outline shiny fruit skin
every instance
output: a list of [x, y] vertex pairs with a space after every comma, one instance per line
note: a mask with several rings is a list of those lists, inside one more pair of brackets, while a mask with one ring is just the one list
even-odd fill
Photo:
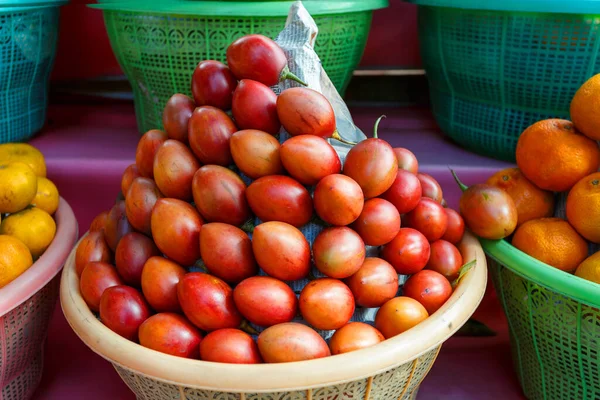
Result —
[[232, 225], [217, 222], [213, 223], [208, 223], [203, 225], [200, 233], [200, 253], [205, 266], [210, 273], [227, 282], [233, 284], [238, 283], [258, 273], [258, 266], [254, 258], [251, 239], [244, 231]]
[[232, 137], [230, 143], [231, 153], [236, 165], [242, 173], [250, 178], [255, 179], [265, 176], [282, 174], [284, 170], [280, 158], [280, 143], [275, 137], [263, 131], [252, 129], [247, 129], [236, 132]]
[[397, 175], [398, 165], [393, 149], [387, 141], [377, 138], [369, 138], [359, 143], [350, 149], [345, 159], [343, 167], [343, 173], [356, 181], [360, 186], [366, 199], [376, 197], [387, 191], [392, 185]]
[[306, 135], [314, 135], [326, 139], [332, 136], [336, 129], [336, 121], [334, 112], [331, 104], [327, 98], [320, 93], [312, 89], [301, 87], [295, 87], [284, 90], [277, 98], [277, 113], [280, 121], [284, 128], [291, 136]]
[[200, 356], [203, 361], [237, 364], [254, 364], [263, 363], [256, 343], [250, 335], [238, 329], [227, 328], [221, 329], [211, 332], [204, 338], [200, 344]]
[[37, 192], [35, 197], [32, 203], [38, 208], [45, 211], [50, 215], [54, 215], [59, 205], [60, 197], [58, 189], [54, 183], [50, 180], [44, 177], [37, 176]]
[[424, 173], [418, 173], [417, 176], [421, 184], [422, 190], [422, 197], [426, 197], [430, 198], [439, 203], [441, 203], [443, 199], [443, 193], [442, 189], [440, 185], [431, 175]]
[[227, 64], [235, 76], [239, 79], [252, 79], [260, 82], [268, 86], [274, 86], [280, 81], [281, 73], [284, 68], [287, 64], [287, 58], [282, 50], [276, 42], [265, 36], [258, 34], [251, 34], [240, 37], [229, 45], [226, 51]]
[[194, 174], [200, 168], [200, 164], [196, 159], [189, 148], [181, 142], [169, 139], [157, 151], [154, 162], [154, 179], [157, 186], [162, 193], [167, 197], [180, 199], [186, 201], [191, 201], [192, 197], [192, 192], [191, 185]]
[[9, 213], [15, 213], [21, 211], [31, 204], [37, 193], [38, 180], [36, 175], [29, 165], [22, 162], [16, 161], [5, 165], [0, 165], [0, 182], [3, 182], [0, 186], [0, 214]]
[[298, 323], [290, 322], [271, 326], [259, 334], [257, 342], [260, 353], [264, 361], [268, 363], [278, 363], [300, 361], [320, 358], [330, 356], [331, 354], [326, 342], [316, 331], [305, 325]]
[[136, 232], [131, 232], [124, 236], [118, 245], [115, 254], [115, 265], [118, 272], [124, 282], [130, 285], [138, 287], [141, 285], [141, 281], [142, 271], [147, 260], [154, 256], [159, 256], [160, 252], [152, 240], [146, 236]]
[[33, 259], [31, 253], [25, 244], [15, 237], [8, 235], [0, 235], [0, 288], [1, 288], [9, 284], [33, 265]]
[[283, 222], [275, 221], [271, 221], [260, 224], [253, 230], [252, 245], [255, 258], [260, 267], [269, 275], [275, 278], [286, 281], [291, 281], [301, 279], [307, 276], [310, 270], [310, 245], [300, 230], [292, 225]]
[[202, 336], [198, 329], [182, 316], [174, 313], [160, 313], [152, 316], [145, 320], [139, 327], [139, 341], [141, 345], [150, 349], [175, 356], [193, 359], [199, 359], [199, 348], [202, 338]]
[[136, 151], [135, 159], [138, 170], [142, 177], [154, 178], [154, 161], [156, 153], [163, 143], [168, 139], [168, 135], [164, 132], [156, 129], [154, 129], [145, 133], [140, 139], [137, 146]]
[[301, 292], [299, 299], [299, 305], [300, 311], [304, 319], [313, 327], [320, 330], [333, 330], [338, 329], [345, 325], [350, 321], [355, 309], [355, 304], [353, 295], [348, 286], [339, 280], [330, 278], [319, 278], [308, 283]]
[[106, 263], [110, 263], [112, 259], [112, 253], [105, 240], [103, 231], [94, 231], [89, 233], [83, 238], [82, 238], [76, 249], [75, 262], [75, 268], [77, 276], [80, 277], [86, 264], [90, 262], [98, 261]]
[[177, 93], [170, 97], [163, 110], [162, 118], [164, 129], [170, 139], [176, 140], [186, 144], [188, 143], [188, 124], [196, 105], [194, 101], [189, 97], [181, 93]]
[[327, 176], [320, 181], [315, 188], [313, 201], [315, 210], [320, 218], [331, 225], [342, 226], [348, 225], [355, 221], [361, 214], [364, 204], [364, 198], [361, 187], [352, 178], [339, 174], [335, 174]]
[[374, 257], [368, 257], [357, 272], [345, 280], [353, 295], [357, 305], [370, 308], [379, 307], [397, 295], [399, 286], [397, 273], [390, 263], [380, 258]]
[[141, 285], [142, 291], [146, 299], [152, 308], [158, 312], [181, 312], [181, 307], [177, 295], [177, 286], [179, 282], [186, 274], [186, 270], [176, 263], [165, 258], [156, 256], [148, 259], [143, 268], [141, 276]]
[[192, 182], [192, 187], [193, 197], [196, 208], [207, 222], [222, 222], [237, 226], [242, 224], [249, 219], [251, 215], [246, 196], [247, 187], [241, 178], [234, 172], [227, 168], [216, 165], [205, 165], [198, 170], [194, 176]]
[[410, 172], [414, 174], [418, 174], [418, 165], [419, 167], [418, 161], [415, 155], [409, 150], [405, 148], [399, 147], [395, 147], [397, 148], [393, 148], [394, 153], [397, 159], [399, 169], [405, 170]]
[[477, 184], [470, 187], [464, 191], [461, 197], [459, 205], [460, 213], [464, 220], [466, 226], [476, 235], [485, 239], [496, 240], [505, 238], [514, 232], [518, 218], [518, 213], [514, 202], [510, 196], [503, 190], [493, 186], [485, 184]]
[[126, 213], [126, 205], [125, 201], [118, 201], [111, 209], [107, 217], [104, 229], [104, 235], [106, 242], [111, 250], [114, 252], [121, 238], [128, 233], [135, 231], [127, 218]]
[[406, 296], [400, 296], [392, 299], [385, 303], [377, 312], [375, 320], [375, 328], [379, 330], [383, 335], [387, 339], [402, 333], [410, 329], [429, 317], [427, 310], [416, 300]]
[[403, 287], [403, 295], [414, 299], [418, 301], [422, 304], [430, 315], [439, 309], [448, 300], [452, 293], [452, 288], [448, 279], [438, 272], [430, 270], [422, 270], [408, 278]]
[[306, 188], [292, 178], [281, 175], [272, 175], [260, 178], [251, 183], [246, 190], [246, 196], [249, 205], [254, 214], [263, 222], [274, 221], [279, 221], [288, 223], [297, 227], [301, 227], [309, 222], [313, 213], [313, 202], [309, 192]]
[[90, 232], [100, 231], [100, 232], [104, 233], [104, 229], [109, 212], [109, 210], [105, 210], [94, 217], [94, 218], [90, 224], [89, 231]]
[[431, 242], [438, 240], [443, 236], [446, 231], [448, 223], [448, 218], [444, 209], [441, 204], [427, 197], [423, 197], [415, 208], [404, 216], [404, 221], [406, 226], [414, 228], [418, 230]]
[[401, 224], [400, 214], [394, 205], [385, 199], [375, 198], [367, 200], [364, 204], [363, 209], [359, 217], [351, 226], [361, 237], [366, 245], [375, 246], [380, 246], [389, 243], [396, 235], [399, 232]]
[[243, 281], [236, 286], [233, 293], [235, 303], [238, 310], [246, 319], [252, 323], [262, 327], [267, 327], [278, 324], [291, 321], [297, 314], [298, 310], [298, 300], [292, 289], [285, 283], [277, 279], [266, 276], [254, 276]]
[[233, 291], [227, 283], [216, 277], [203, 273], [193, 272], [185, 275], [179, 283], [177, 287], [178, 296], [182, 310], [188, 319], [195, 325], [201, 329], [208, 332], [225, 328], [238, 328], [242, 322], [242, 318], [235, 306], [233, 298]]
[[293, 178], [304, 185], [310, 186], [315, 185], [323, 178], [329, 175], [341, 173], [341, 161], [334, 148], [324, 139], [318, 136], [310, 135], [299, 135], [288, 139], [280, 146], [280, 157], [284, 168]]
[[251, 129], [263, 131], [272, 135], [279, 133], [281, 126], [277, 112], [277, 95], [268, 87], [259, 82], [247, 79], [243, 79], [239, 83], [233, 95], [232, 112], [235, 119], [236, 123], [240, 129]]
[[56, 232], [56, 223], [50, 214], [40, 208], [32, 207], [9, 215], [0, 222], [0, 235], [9, 235], [18, 239], [27, 246], [34, 260], [36, 260], [43, 255], [55, 238]]
[[102, 295], [100, 302], [99, 312], [101, 322], [114, 332], [134, 342], [138, 342], [138, 330], [141, 324], [149, 318], [152, 314], [150, 309], [143, 297], [138, 290], [128, 286], [122, 285], [107, 288]]
[[126, 193], [125, 200], [125, 210], [127, 218], [131, 225], [138, 231], [147, 235], [151, 235], [151, 216], [152, 210], [158, 199], [164, 197], [153, 180], [149, 178], [139, 177], [134, 180]]
[[194, 70], [192, 77], [192, 84], [191, 89], [196, 105], [201, 106], [209, 105], [223, 110], [227, 110], [231, 108], [233, 92], [237, 84], [237, 80], [229, 68], [224, 64], [218, 61], [212, 60], [204, 60], [199, 63]]
[[238, 129], [232, 119], [223, 111], [215, 107], [209, 106], [203, 106], [195, 109], [192, 114], [188, 126], [188, 135], [189, 145], [193, 153], [202, 164], [213, 164], [223, 166], [227, 166], [233, 163], [233, 160], [230, 149], [230, 140], [232, 136]]
[[455, 245], [443, 239], [431, 243], [430, 249], [430, 258], [426, 266], [426, 269], [435, 271], [441, 274], [450, 281], [455, 280], [458, 276], [463, 263], [462, 255]]
[[417, 176], [411, 172], [402, 169], [398, 169], [396, 177], [390, 188], [380, 196], [382, 198], [392, 203], [396, 208], [400, 214], [405, 214], [413, 210], [419, 202], [422, 196], [422, 192], [421, 183]]
[[332, 355], [342, 354], [373, 346], [385, 340], [384, 336], [375, 328], [368, 324], [361, 322], [350, 322], [335, 332], [329, 341], [329, 345]]
[[359, 235], [354, 231], [347, 227], [330, 227], [323, 230], [318, 234], [312, 245], [314, 263], [318, 270], [329, 277], [333, 278], [342, 279], [350, 276], [359, 270], [365, 259], [366, 251], [365, 244]]
[[423, 269], [426, 265], [430, 257], [430, 244], [426, 237], [420, 232], [412, 228], [401, 228], [399, 232], [392, 241], [384, 246], [381, 252], [382, 258], [391, 264], [398, 274], [411, 275]]
[[89, 262], [83, 269], [80, 279], [80, 292], [85, 302], [92, 311], [99, 311], [101, 296], [106, 289], [113, 286], [123, 285], [123, 282], [116, 270], [112, 265], [104, 262]]
[[445, 208], [445, 213], [446, 211], [448, 222], [448, 226], [445, 233], [442, 237], [442, 239], [456, 245], [462, 240], [464, 234], [465, 228], [465, 224], [463, 219], [458, 212], [453, 209]]
[[127, 194], [128, 190], [132, 183], [135, 179], [142, 176], [139, 171], [135, 163], [128, 166], [125, 170], [122, 176], [121, 185], [121, 192], [125, 195]]
[[10, 142], [6, 143], [0, 144], [0, 165], [5, 165], [14, 162], [22, 162], [29, 166], [37, 177], [46, 177], [47, 169], [45, 158], [42, 152], [35, 147], [27, 143], [22, 143]]
[[204, 222], [196, 210], [190, 204], [178, 199], [164, 198], [157, 201], [152, 211], [151, 220], [151, 225], [152, 235], [156, 245], [167, 257], [184, 266], [192, 266], [200, 256], [199, 238], [201, 226]]

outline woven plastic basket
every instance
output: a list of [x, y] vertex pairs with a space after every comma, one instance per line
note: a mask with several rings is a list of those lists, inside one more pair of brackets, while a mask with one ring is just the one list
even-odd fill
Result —
[[600, 2], [591, 0], [551, 1], [530, 0], [514, 1], [488, 0], [484, 1], [464, 0], [410, 0], [420, 6], [418, 12], [419, 35], [423, 62], [429, 82], [432, 107], [435, 118], [443, 131], [462, 146], [477, 153], [513, 162], [516, 143], [521, 132], [536, 121], [552, 117], [569, 118], [569, 104], [578, 87], [590, 77], [600, 71]]
[[48, 82], [54, 59], [58, 35], [59, 17], [59, 6], [68, 1], [46, 0], [0, 0], [0, 143], [23, 141], [31, 137], [42, 128], [46, 117]]
[[109, 330], [91, 312], [79, 293], [79, 284], [74, 265], [74, 252], [69, 256], [62, 276], [61, 289], [61, 304], [67, 320], [75, 332], [88, 347], [112, 363], [121, 377], [140, 400], [167, 400], [172, 399], [257, 400], [261, 399], [286, 400], [309, 399], [315, 400], [372, 399], [414, 399], [419, 385], [430, 369], [443, 342], [465, 323], [475, 310], [484, 294], [487, 281], [487, 270], [484, 253], [474, 237], [467, 233], [459, 247], [466, 261], [477, 259], [476, 266], [467, 272], [446, 304], [435, 313], [416, 327], [400, 335], [369, 348], [336, 356], [307, 361], [279, 364], [239, 365], [206, 362], [175, 357], [148, 349], [127, 340]]
[[0, 400], [25, 400], [31, 398], [42, 377], [44, 354], [44, 345], [50, 319], [56, 307], [59, 292], [60, 272], [77, 238], [78, 232], [77, 222], [72, 210], [66, 201], [61, 198], [55, 217], [57, 224], [57, 230], [55, 238], [43, 255], [27, 270], [12, 282], [0, 289]]
[[[274, 38], [283, 28], [292, 1], [208, 1], [165, 0], [153, 2], [129, 2], [109, 1], [94, 6], [103, 10], [105, 22], [112, 48], [133, 89], [138, 128], [141, 132], [162, 127], [162, 111], [167, 100], [175, 93], [191, 94], [191, 75], [196, 65], [204, 59], [214, 59], [224, 62], [226, 49], [231, 42], [244, 34], [259, 33]], [[356, 1], [323, 0], [303, 2], [320, 29], [315, 48], [329, 77], [340, 93], [344, 93], [354, 70], [362, 57], [371, 22], [373, 9], [386, 7], [389, 0], [366, 0]]]
[[515, 248], [505, 241], [493, 241], [481, 240], [482, 246], [490, 258], [488, 262], [493, 282], [507, 317], [510, 330], [511, 345], [514, 367], [526, 397], [531, 400], [592, 400], [600, 398], [600, 285], [585, 280], [542, 263]]

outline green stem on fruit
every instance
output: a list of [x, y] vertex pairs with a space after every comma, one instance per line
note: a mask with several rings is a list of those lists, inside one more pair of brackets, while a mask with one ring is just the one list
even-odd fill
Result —
[[347, 141], [341, 137], [336, 127], [336, 129], [331, 136], [331, 138], [332, 138], [346, 144], [353, 146], [357, 144], [358, 143], [354, 142]]
[[475, 266], [477, 261], [478, 260], [474, 259], [469, 262], [463, 265], [460, 270], [459, 272], [459, 276], [453, 281], [451, 285], [454, 290], [459, 283], [461, 279], [465, 276], [467, 272]]
[[280, 74], [279, 80], [280, 82], [285, 80], [288, 79], [292, 80], [304, 86], [308, 86], [307, 84], [289, 70], [289, 68], [286, 64], [282, 70]]
[[255, 228], [254, 220], [253, 218], [249, 218], [240, 228], [241, 230], [247, 233], [253, 233], [254, 228]]
[[450, 171], [456, 182], [460, 188], [463, 192], [467, 190], [468, 188], [468, 186], [464, 185], [460, 180], [455, 172], [450, 167]]
[[373, 136], [374, 138], [378, 138], [378, 128], [380, 121], [384, 118], [386, 118], [386, 115], [381, 115], [376, 121], [376, 122], [374, 126], [374, 131]]
[[239, 328], [241, 330], [251, 335], [258, 335], [259, 333], [258, 331], [251, 326], [247, 320], [243, 320], [240, 325]]

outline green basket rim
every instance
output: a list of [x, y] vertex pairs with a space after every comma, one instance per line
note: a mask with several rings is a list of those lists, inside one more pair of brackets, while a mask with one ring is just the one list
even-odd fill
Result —
[[459, 9], [480, 10], [515, 12], [527, 12], [542, 13], [547, 12], [551, 13], [574, 14], [589, 14], [596, 15], [600, 14], [600, 0], [572, 0], [568, 2], [564, 0], [404, 0], [407, 2], [422, 6], [426, 6], [443, 7]]
[[61, 6], [68, 3], [68, 0], [0, 0], [0, 11], [6, 11], [6, 9], [11, 9], [9, 10], [27, 8], [29, 9], [34, 8]]
[[499, 263], [508, 269], [524, 278], [551, 290], [591, 306], [600, 307], [600, 285], [555, 268], [532, 257], [516, 248], [505, 240], [490, 240], [478, 238], [486, 254]]
[[[164, 13], [173, 14], [189, 14], [209, 16], [238, 16], [242, 17], [263, 16], [279, 17], [288, 15], [290, 7], [296, 1], [261, 1], [257, 2], [239, 1], [191, 1], [175, 1], [165, 2], [158, 4], [147, 1], [142, 2], [136, 1], [127, 1], [120, 3], [112, 2], [97, 4], [88, 4], [88, 7], [108, 11], [118, 11]], [[389, 7], [389, 0], [362, 0], [324, 1], [310, 1], [302, 3], [312, 15], [320, 15], [367, 11]]]

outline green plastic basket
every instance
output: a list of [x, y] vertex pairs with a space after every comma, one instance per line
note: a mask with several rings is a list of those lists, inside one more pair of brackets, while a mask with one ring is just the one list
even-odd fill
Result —
[[495, 288], [508, 319], [514, 367], [526, 397], [531, 400], [595, 400], [600, 398], [600, 285], [585, 280], [547, 265], [518, 250], [505, 241], [480, 240], [483, 248], [489, 258], [488, 263]]
[[[568, 119], [570, 102], [577, 89], [590, 77], [600, 71], [600, 2], [588, 0], [517, 1], [479, 0], [411, 0], [419, 5], [418, 22], [422, 58], [429, 82], [433, 113], [442, 130], [450, 137], [464, 147], [477, 153], [508, 161], [515, 161], [516, 143], [521, 132], [536, 121], [552, 117]], [[489, 8], [484, 10], [469, 7]], [[512, 8], [520, 11], [506, 11]]]
[[[260, 33], [273, 38], [283, 29], [292, 1], [197, 1], [175, 0], [158, 2], [120, 2], [113, 0], [92, 6], [103, 10], [107, 30], [114, 53], [133, 89], [138, 128], [141, 132], [162, 127], [162, 109], [171, 95], [178, 92], [191, 95], [190, 81], [195, 66], [203, 59], [214, 59], [224, 62], [227, 45], [239, 37], [251, 33]], [[328, 75], [340, 93], [344, 93], [354, 70], [362, 57], [371, 23], [373, 9], [387, 7], [388, 0], [359, 0], [349, 1], [324, 0], [303, 2], [319, 27], [316, 50]]]
[[0, 1], [0, 143], [23, 141], [28, 139], [41, 129], [45, 121], [46, 115], [49, 76], [52, 68], [58, 35], [59, 17], [59, 6], [67, 1], [11, 1]]

